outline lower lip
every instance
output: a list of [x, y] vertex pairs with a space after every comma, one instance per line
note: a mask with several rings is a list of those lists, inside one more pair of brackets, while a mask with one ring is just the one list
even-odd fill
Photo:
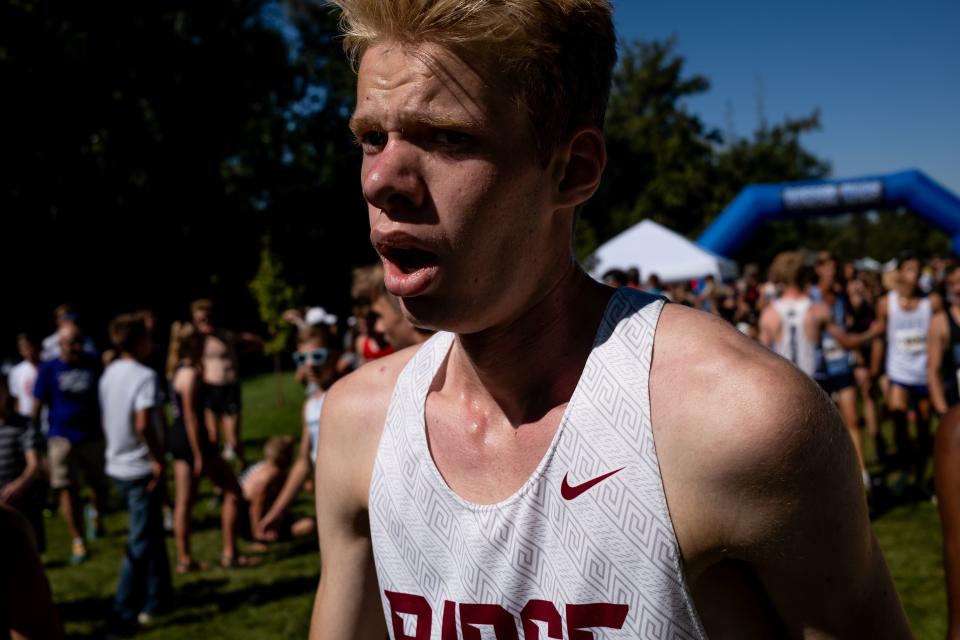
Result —
[[426, 266], [409, 273], [404, 272], [395, 264], [386, 258], [382, 258], [384, 269], [384, 284], [387, 291], [398, 297], [413, 297], [423, 294], [437, 278], [439, 271], [439, 265]]

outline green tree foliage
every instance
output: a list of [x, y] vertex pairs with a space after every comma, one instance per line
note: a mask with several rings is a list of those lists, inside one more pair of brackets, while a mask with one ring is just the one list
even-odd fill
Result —
[[268, 336], [263, 347], [265, 355], [272, 357], [277, 384], [277, 405], [282, 406], [284, 402], [283, 387], [280, 376], [282, 359], [281, 355], [288, 347], [293, 331], [293, 326], [282, 318], [284, 311], [295, 306], [300, 294], [299, 289], [289, 284], [284, 278], [282, 262], [271, 249], [270, 236], [265, 236], [262, 241], [259, 266], [254, 277], [248, 284], [250, 292], [257, 303], [260, 319], [266, 328]]
[[585, 209], [578, 225], [578, 255], [585, 258], [604, 240], [648, 217], [690, 237], [696, 237], [745, 185], [752, 183], [817, 178], [827, 175], [829, 166], [802, 146], [800, 136], [819, 128], [819, 113], [769, 126], [764, 123], [750, 138], [726, 137], [687, 109], [686, 101], [709, 90], [709, 80], [701, 75], [687, 75], [683, 57], [675, 53], [675, 40], [626, 43], [614, 76], [605, 129], [609, 157], [604, 184], [596, 198]]
[[[603, 185], [594, 200], [585, 207], [578, 222], [576, 254], [585, 260], [599, 244], [643, 219], [652, 219], [694, 239], [748, 184], [818, 179], [830, 175], [830, 164], [803, 146], [803, 137], [821, 128], [819, 111], [769, 124], [762, 118], [759, 128], [746, 138], [712, 128], [688, 110], [687, 101], [709, 90], [708, 78], [686, 72], [684, 58], [676, 53], [674, 40], [626, 43], [614, 76], [605, 129], [609, 159]], [[947, 237], [909, 213], [888, 211], [868, 215], [780, 220], [761, 226], [736, 257], [742, 262], [768, 263], [779, 251], [798, 248], [829, 249], [850, 257], [871, 256], [887, 260], [906, 247], [928, 254], [949, 252]]]
[[260, 318], [267, 330], [268, 336], [264, 343], [264, 354], [273, 356], [282, 353], [287, 347], [293, 332], [293, 326], [282, 318], [284, 311], [297, 305], [298, 290], [284, 279], [282, 262], [271, 249], [269, 237], [263, 239], [263, 244], [260, 254], [260, 263], [255, 275], [248, 285], [250, 292], [257, 303]]

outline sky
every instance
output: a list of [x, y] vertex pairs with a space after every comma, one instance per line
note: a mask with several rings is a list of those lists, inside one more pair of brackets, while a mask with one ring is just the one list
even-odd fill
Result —
[[821, 113], [822, 130], [804, 137], [804, 145], [832, 163], [833, 178], [855, 177], [917, 168], [960, 196], [960, 0], [875, 0], [786, 2], [747, 0], [669, 0], [613, 0], [620, 40], [677, 38], [676, 52], [686, 59], [686, 73], [704, 75], [712, 82], [709, 92], [688, 101], [688, 108], [709, 124], [727, 132], [731, 123], [737, 135], [750, 136], [758, 122], [758, 95], [762, 96], [763, 114], [770, 124], [789, 116], [802, 117], [817, 107]]

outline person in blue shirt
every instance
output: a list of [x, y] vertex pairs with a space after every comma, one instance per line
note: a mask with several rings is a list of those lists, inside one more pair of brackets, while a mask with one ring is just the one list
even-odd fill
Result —
[[93, 492], [86, 537], [95, 537], [101, 530], [100, 513], [107, 494], [107, 487], [104, 470], [104, 441], [98, 395], [98, 384], [101, 371], [99, 359], [85, 352], [83, 335], [75, 324], [67, 324], [59, 330], [60, 355], [56, 359], [43, 363], [38, 371], [34, 394], [35, 398], [34, 417], [38, 422], [43, 406], [48, 407], [48, 452], [51, 488], [58, 492], [61, 510], [72, 538], [71, 562], [79, 563], [87, 558], [86, 540], [81, 527], [81, 504], [79, 493], [81, 473]]

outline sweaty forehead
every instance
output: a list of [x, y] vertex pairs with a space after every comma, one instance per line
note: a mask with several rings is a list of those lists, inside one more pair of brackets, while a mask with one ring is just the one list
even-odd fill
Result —
[[398, 43], [379, 43], [367, 50], [363, 56], [358, 74], [356, 110], [351, 121], [351, 128], [357, 129], [369, 124], [385, 128], [398, 128], [407, 124], [425, 123], [442, 126], [446, 124], [478, 128], [494, 126], [504, 117], [503, 98], [495, 95], [487, 84], [473, 68], [442, 47], [427, 44], [417, 45], [406, 45]]

